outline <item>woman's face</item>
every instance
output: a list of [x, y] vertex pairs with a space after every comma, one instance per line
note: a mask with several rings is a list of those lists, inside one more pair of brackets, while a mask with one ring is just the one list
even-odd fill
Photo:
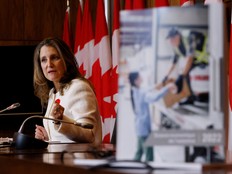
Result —
[[44, 76], [49, 80], [53, 82], [54, 84], [58, 83], [63, 76], [66, 70], [63, 60], [60, 56], [55, 48], [51, 46], [46, 46], [41, 47], [40, 54], [40, 62]]

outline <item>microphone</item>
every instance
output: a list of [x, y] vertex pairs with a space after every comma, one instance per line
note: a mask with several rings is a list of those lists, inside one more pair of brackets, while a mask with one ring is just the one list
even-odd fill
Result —
[[0, 110], [0, 114], [1, 113], [5, 111], [14, 109], [20, 106], [20, 103], [15, 103], [2, 110]]
[[45, 116], [33, 115], [35, 116], [31, 116], [24, 120], [19, 129], [18, 132], [15, 132], [13, 138], [13, 143], [16, 149], [42, 149], [47, 148], [48, 144], [48, 142], [38, 139], [35, 138], [28, 135], [22, 133], [24, 128], [25, 123], [30, 119], [34, 118], [38, 118], [50, 120], [57, 122], [66, 123], [64, 124], [69, 124], [81, 127], [85, 129], [93, 129], [94, 126], [92, 124], [88, 123], [71, 122], [63, 120], [53, 118], [43, 117]]

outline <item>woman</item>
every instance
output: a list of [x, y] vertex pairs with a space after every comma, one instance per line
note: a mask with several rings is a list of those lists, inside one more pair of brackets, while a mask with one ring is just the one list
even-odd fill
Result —
[[58, 38], [48, 38], [39, 43], [34, 52], [34, 85], [35, 95], [40, 98], [42, 105], [46, 107], [46, 112], [45, 117], [67, 121], [93, 125], [93, 129], [88, 129], [70, 124], [44, 119], [43, 122], [44, 127], [36, 125], [35, 138], [47, 141], [72, 142], [83, 143], [89, 143], [95, 146], [99, 145], [102, 141], [102, 129], [97, 100], [92, 86], [79, 72], [77, 63], [74, 55], [66, 43]]

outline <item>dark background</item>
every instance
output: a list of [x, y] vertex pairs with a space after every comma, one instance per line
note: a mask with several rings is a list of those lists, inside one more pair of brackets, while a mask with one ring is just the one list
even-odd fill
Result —
[[[28, 117], [32, 115], [39, 115], [43, 114], [43, 110], [41, 106], [39, 98], [34, 95], [33, 82], [33, 55], [35, 46], [0, 46], [0, 77], [1, 81], [0, 86], [0, 111], [1, 111], [14, 103], [20, 103], [20, 107], [0, 113], [0, 127], [3, 132], [7, 130], [11, 130], [16, 131], [18, 130], [23, 120]], [[27, 123], [26, 125], [30, 125], [29, 127], [34, 129], [34, 124]], [[10, 133], [6, 136], [12, 136], [12, 133]], [[36, 121], [34, 119], [29, 121]]]

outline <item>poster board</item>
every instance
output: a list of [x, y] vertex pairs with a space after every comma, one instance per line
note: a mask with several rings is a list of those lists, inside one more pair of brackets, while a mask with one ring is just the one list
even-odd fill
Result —
[[[166, 7], [150, 9], [120, 12], [121, 25], [120, 36], [119, 82], [119, 93], [117, 125], [117, 140], [116, 159], [121, 160], [131, 160], [152, 161], [158, 163], [197, 163], [201, 164], [208, 163], [221, 163], [225, 162], [224, 111], [223, 111], [225, 92], [223, 89], [225, 82], [225, 77], [222, 71], [224, 61], [223, 42], [224, 44], [223, 31], [224, 8], [222, 4], [211, 4], [207, 6], [177, 7]], [[174, 34], [178, 31], [184, 39], [185, 54], [181, 46], [177, 47], [183, 52], [178, 54], [178, 58], [174, 59], [178, 51], [170, 43], [170, 34]], [[197, 57], [191, 60], [196, 61], [187, 75], [183, 73], [186, 67], [189, 55]], [[138, 159], [138, 139], [143, 147], [153, 147], [147, 157], [145, 152], [140, 154]], [[193, 48], [191, 44], [198, 44], [202, 42], [200, 50], [205, 50], [200, 53], [195, 50], [194, 53], [190, 51]], [[135, 83], [140, 85], [139, 89], [132, 85], [133, 73], [139, 75], [139, 80]], [[175, 63], [175, 68], [168, 76], [168, 80], [164, 80], [169, 71], [169, 68]], [[138, 118], [140, 115], [149, 115], [149, 119]], [[198, 37], [197, 33], [201, 33], [199, 41], [193, 37]], [[189, 41], [192, 36], [194, 42]], [[182, 74], [182, 80], [178, 81]], [[192, 31], [195, 35], [191, 35]], [[136, 91], [140, 93], [135, 94]]]

